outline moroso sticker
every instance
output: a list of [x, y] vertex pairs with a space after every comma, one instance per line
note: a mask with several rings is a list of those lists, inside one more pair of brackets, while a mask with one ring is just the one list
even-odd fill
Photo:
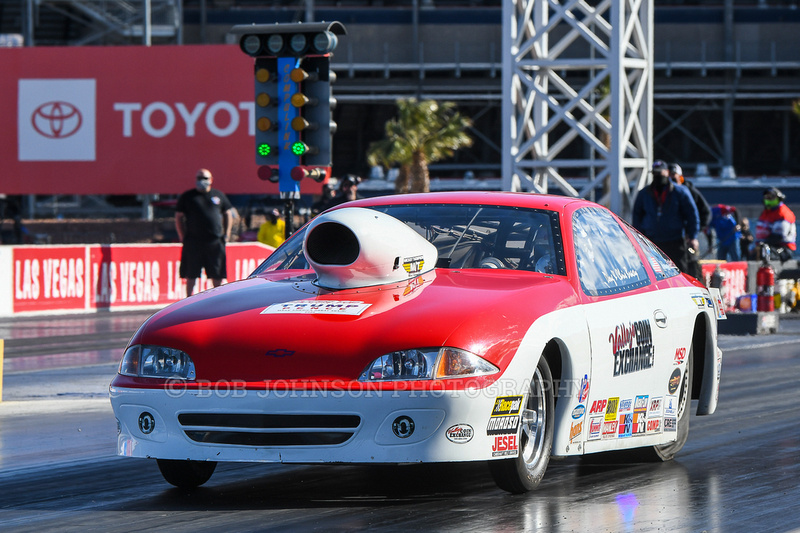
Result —
[[652, 368], [654, 364], [654, 347], [651, 327], [649, 318], [631, 323], [618, 325], [609, 336], [609, 341], [612, 346], [612, 352], [614, 359], [613, 376], [619, 376]]
[[578, 405], [573, 409], [572, 413], [572, 417], [575, 421], [583, 417], [586, 409], [584, 405]]
[[508, 434], [516, 434], [520, 421], [520, 417], [516, 414], [511, 416], [505, 416], [491, 417], [487, 425], [487, 435]]
[[618, 410], [619, 402], [619, 397], [608, 398], [605, 414], [605, 420], [608, 421], [616, 420]]
[[581, 381], [580, 385], [578, 401], [580, 404], [586, 401], [588, 397], [589, 387], [589, 383], [588, 374], [585, 374]]
[[519, 415], [521, 408], [523, 396], [509, 396], [507, 397], [498, 397], [495, 402], [490, 419], [487, 425], [487, 435], [516, 435], [520, 421]]
[[472, 440], [474, 433], [472, 426], [465, 424], [458, 424], [450, 427], [445, 431], [446, 438], [452, 442], [459, 444], [466, 443]]
[[674, 394], [677, 390], [680, 384], [681, 376], [681, 372], [680, 368], [676, 368], [671, 375], [668, 384], [668, 390], [669, 394]]
[[517, 435], [499, 435], [495, 437], [492, 447], [492, 457], [515, 455], [516, 456], [518, 453]]
[[358, 301], [314, 300], [301, 300], [296, 301], [274, 304], [263, 310], [260, 314], [311, 314], [342, 315], [357, 316], [362, 314], [371, 304]]
[[603, 417], [592, 417], [589, 422], [589, 431], [588, 440], [596, 440], [601, 438], [601, 434], [603, 422]]

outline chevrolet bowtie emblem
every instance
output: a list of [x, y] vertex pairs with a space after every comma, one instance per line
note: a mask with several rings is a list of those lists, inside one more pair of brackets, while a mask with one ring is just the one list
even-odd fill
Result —
[[294, 351], [283, 349], [277, 349], [275, 350], [271, 350], [265, 353], [266, 356], [275, 357], [285, 357], [293, 355], [296, 352]]

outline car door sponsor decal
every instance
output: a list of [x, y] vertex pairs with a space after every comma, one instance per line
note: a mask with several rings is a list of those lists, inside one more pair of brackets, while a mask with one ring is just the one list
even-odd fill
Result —
[[512, 396], [508, 397], [497, 397], [490, 419], [487, 425], [487, 435], [512, 434], [516, 434], [519, 427], [522, 396]]
[[466, 443], [472, 440], [474, 433], [472, 426], [465, 424], [457, 424], [450, 427], [446, 431], [446, 438], [452, 442], [459, 444]]
[[670, 395], [674, 394], [677, 390], [680, 384], [681, 378], [681, 368], [675, 368], [671, 375], [669, 379], [668, 386], [668, 391]]
[[649, 396], [636, 396], [634, 403], [633, 416], [633, 435], [640, 436], [645, 434], [647, 429], [647, 412], [649, 405]]
[[654, 349], [652, 331], [649, 319], [645, 319], [627, 324], [619, 324], [609, 336], [609, 341], [612, 346], [612, 351], [614, 358], [613, 373], [615, 377], [652, 368], [654, 364]]
[[494, 436], [494, 441], [492, 445], [492, 456], [516, 456], [518, 452], [518, 442], [517, 438], [520, 422], [520, 415], [524, 396], [508, 396], [506, 397], [497, 397], [487, 427], [487, 435]]
[[368, 308], [373, 304], [357, 301], [317, 300], [301, 300], [274, 304], [264, 309], [260, 314], [318, 314], [359, 316]]

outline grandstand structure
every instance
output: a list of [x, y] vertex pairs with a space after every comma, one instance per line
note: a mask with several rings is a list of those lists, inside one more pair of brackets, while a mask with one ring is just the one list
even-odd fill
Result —
[[[410, 97], [455, 101], [473, 121], [474, 148], [457, 153], [451, 161], [430, 167], [434, 176], [462, 176], [467, 170], [479, 177], [499, 177], [502, 171], [503, 85], [503, 6], [500, 0], [7, 0], [0, 3], [0, 35], [22, 35], [25, 46], [235, 43], [228, 30], [236, 24], [339, 20], [349, 29], [336, 51], [332, 63], [337, 72], [335, 121], [339, 124], [334, 162], [337, 173], [369, 173], [364, 156], [369, 143], [382, 137], [384, 121], [393, 116], [395, 99]], [[654, 0], [652, 157], [681, 163], [688, 176], [707, 171], [713, 176], [800, 176], [800, 122], [791, 110], [791, 102], [800, 98], [800, 11], [795, 0]], [[564, 158], [583, 159], [594, 157], [584, 146], [565, 147]], [[550, 6], [572, 5], [601, 6], [603, 0], [550, 1]], [[585, 168], [575, 168], [575, 175], [563, 174], [564, 179], [587, 178]], [[590, 98], [603, 99], [602, 86]]]

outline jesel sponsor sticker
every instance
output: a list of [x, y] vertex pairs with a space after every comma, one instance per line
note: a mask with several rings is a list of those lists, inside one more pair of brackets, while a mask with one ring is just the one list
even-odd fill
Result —
[[363, 313], [366, 309], [372, 305], [364, 302], [356, 301], [320, 300], [301, 300], [296, 301], [273, 304], [262, 311], [261, 314], [313, 314], [344, 315], [357, 316]]

